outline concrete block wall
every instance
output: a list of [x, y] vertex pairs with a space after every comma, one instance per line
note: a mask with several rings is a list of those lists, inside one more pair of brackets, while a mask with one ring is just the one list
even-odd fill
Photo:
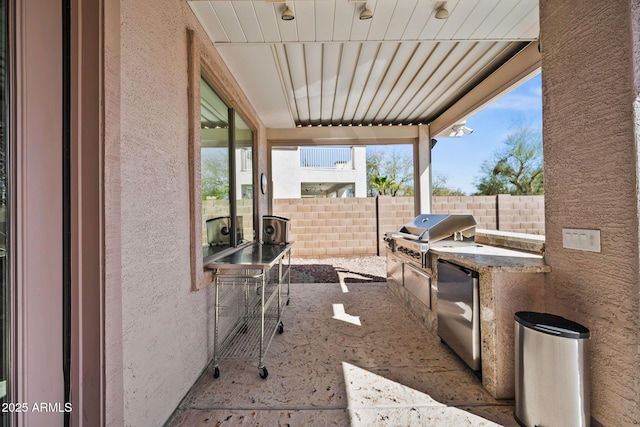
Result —
[[379, 251], [381, 255], [385, 254], [383, 238], [385, 233], [399, 230], [401, 226], [415, 217], [414, 197], [400, 197], [382, 196], [377, 198], [378, 210], [378, 227], [379, 233], [378, 237]]
[[[400, 197], [382, 196], [377, 198], [317, 198], [275, 199], [273, 203], [273, 214], [291, 219], [291, 237], [296, 243], [293, 250], [295, 256], [310, 257], [384, 255], [384, 233], [399, 230], [402, 225], [415, 217], [414, 197]], [[433, 213], [473, 214], [480, 228], [536, 234], [544, 234], [544, 196], [519, 196], [501, 195], [499, 196], [442, 196], [433, 198]]]
[[273, 204], [273, 214], [291, 219], [291, 239], [296, 242], [292, 252], [293, 256], [306, 257], [357, 256], [376, 255], [376, 241], [375, 198], [305, 198], [303, 199], [274, 199]]
[[544, 196], [514, 196], [505, 194], [494, 196], [439, 196], [433, 197], [432, 208], [433, 213], [444, 213], [471, 214], [475, 217], [478, 228], [534, 234], [544, 234], [545, 230], [544, 225]]
[[544, 225], [545, 218], [544, 213], [544, 196], [520, 196], [498, 195], [496, 211], [497, 215], [497, 228], [502, 231], [508, 231], [533, 234], [544, 234], [545, 230]]
[[432, 200], [432, 209], [433, 213], [473, 214], [479, 228], [489, 229], [493, 230], [497, 229], [497, 219], [498, 215], [497, 210], [497, 200], [496, 196], [435, 196]]

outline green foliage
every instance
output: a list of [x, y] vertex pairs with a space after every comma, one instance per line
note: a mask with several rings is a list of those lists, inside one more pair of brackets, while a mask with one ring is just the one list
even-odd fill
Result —
[[370, 183], [371, 187], [380, 195], [385, 195], [390, 194], [392, 190], [396, 185], [394, 181], [386, 176], [382, 176], [374, 175]]
[[475, 184], [478, 190], [477, 195], [493, 195], [498, 194], [529, 195], [544, 194], [544, 182], [542, 144], [542, 138], [540, 130], [520, 124], [508, 134], [504, 143], [505, 147], [495, 153], [491, 159], [484, 162], [481, 167], [481, 175], [477, 180]]
[[202, 159], [202, 199], [209, 197], [213, 197], [217, 199], [229, 199], [229, 178], [228, 149], [216, 149], [214, 153], [209, 153], [208, 157]]
[[448, 176], [441, 174], [434, 174], [433, 178], [432, 187], [432, 196], [463, 196], [467, 195], [459, 188], [453, 189], [447, 185], [448, 181]]
[[404, 196], [409, 196], [414, 194], [413, 181], [413, 160], [412, 155], [407, 155], [395, 150], [382, 150], [378, 148], [367, 147], [367, 195], [373, 197], [379, 195]]

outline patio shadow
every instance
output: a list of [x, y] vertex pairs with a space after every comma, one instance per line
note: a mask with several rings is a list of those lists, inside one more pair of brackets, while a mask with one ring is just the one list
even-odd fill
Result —
[[340, 280], [336, 268], [329, 264], [291, 264], [291, 283], [339, 283]]

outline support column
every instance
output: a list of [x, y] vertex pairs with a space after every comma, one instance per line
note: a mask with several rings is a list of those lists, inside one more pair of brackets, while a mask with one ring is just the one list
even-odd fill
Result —
[[431, 155], [431, 140], [428, 126], [418, 125], [418, 140], [414, 146], [414, 159], [418, 160], [414, 162], [415, 178], [415, 205], [416, 215], [423, 213], [431, 213], [432, 201], [432, 178]]
[[[638, 136], [639, 122], [633, 111], [633, 100], [638, 98], [639, 41], [637, 17], [640, 0], [604, 3], [596, 0], [540, 0], [540, 28], [543, 70], [542, 74], [545, 200], [545, 261], [551, 268], [545, 279], [545, 310], [583, 324], [592, 331], [589, 345], [592, 425], [635, 425], [640, 418], [638, 333], [640, 329], [639, 262]], [[580, 251], [563, 247], [563, 230], [572, 228], [600, 230], [601, 252]], [[605, 45], [608, 49], [593, 49]]]

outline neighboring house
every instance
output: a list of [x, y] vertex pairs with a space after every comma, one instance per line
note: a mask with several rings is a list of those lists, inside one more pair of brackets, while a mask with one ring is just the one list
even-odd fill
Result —
[[253, 176], [252, 172], [253, 164], [253, 150], [249, 147], [243, 147], [236, 150], [236, 170], [238, 171], [237, 176], [236, 195], [236, 199], [253, 199]]
[[366, 197], [366, 146], [361, 146], [350, 147], [273, 147], [272, 155], [273, 197], [277, 199], [288, 198], [315, 197]]

